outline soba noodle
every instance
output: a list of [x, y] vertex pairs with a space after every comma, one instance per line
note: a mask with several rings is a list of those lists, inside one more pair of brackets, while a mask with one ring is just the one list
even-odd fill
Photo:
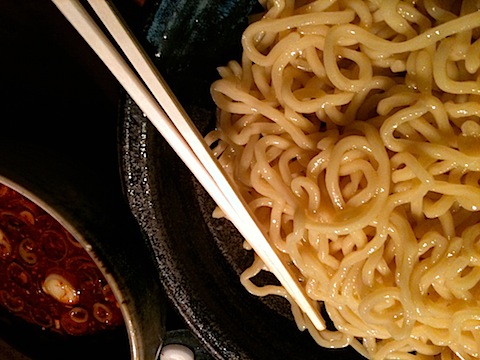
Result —
[[[261, 0], [266, 13], [251, 23], [243, 35], [243, 58], [219, 69], [220, 79], [211, 85], [212, 96], [219, 110], [217, 128], [206, 136], [206, 140], [253, 210], [270, 240], [296, 268], [309, 296], [323, 307], [336, 328], [320, 331], [315, 329], [291, 300], [293, 313], [300, 329], [307, 329], [320, 346], [331, 348], [352, 346], [363, 356], [373, 359], [471, 359], [480, 357], [480, 15], [477, 1], [428, 0], [395, 1], [363, 0]], [[240, 279], [250, 292], [259, 296], [274, 294], [289, 297], [283, 289], [275, 285], [259, 287], [251, 280], [266, 267], [258, 257]]]

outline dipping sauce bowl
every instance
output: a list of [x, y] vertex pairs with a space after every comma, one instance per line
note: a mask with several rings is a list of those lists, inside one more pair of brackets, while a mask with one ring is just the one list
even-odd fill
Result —
[[[120, 234], [103, 219], [94, 215], [95, 211], [85, 207], [79, 209], [76, 223], [66, 215], [62, 215], [60, 202], [46, 202], [24, 187], [6, 177], [0, 176], [0, 320], [1, 352], [10, 354], [10, 359], [64, 359], [107, 358], [140, 360], [155, 359], [162, 343], [165, 330], [162, 295], [148, 264], [149, 254], [142, 241], [131, 233]], [[94, 219], [86, 220], [85, 215]]]

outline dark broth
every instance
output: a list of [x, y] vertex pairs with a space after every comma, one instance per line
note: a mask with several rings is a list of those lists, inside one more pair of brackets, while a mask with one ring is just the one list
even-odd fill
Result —
[[16, 191], [0, 183], [0, 305], [13, 314], [29, 323], [38, 325], [42, 329], [73, 336], [90, 335], [107, 330], [115, 329], [124, 324], [120, 309], [108, 283], [91, 257], [85, 250], [62, 225], [40, 207]]

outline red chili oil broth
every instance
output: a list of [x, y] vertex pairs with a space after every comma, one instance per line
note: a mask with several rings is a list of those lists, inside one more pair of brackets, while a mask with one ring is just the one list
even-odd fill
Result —
[[90, 335], [116, 329], [125, 324], [118, 304], [109, 285], [93, 260], [86, 251], [61, 224], [40, 207], [19, 193], [0, 183], [0, 305], [10, 313], [45, 330], [68, 336]]

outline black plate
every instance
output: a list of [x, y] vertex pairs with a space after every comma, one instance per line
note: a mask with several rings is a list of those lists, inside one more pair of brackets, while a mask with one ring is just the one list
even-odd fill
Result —
[[[280, 297], [258, 298], [249, 294], [239, 282], [240, 272], [252, 262], [252, 254], [242, 249], [242, 237], [228, 221], [212, 219], [211, 215], [215, 205], [200, 185], [130, 98], [126, 95], [119, 135], [123, 178], [129, 204], [155, 254], [160, 277], [168, 297], [194, 333], [216, 359], [351, 359], [359, 356], [351, 350], [326, 350], [319, 347], [307, 332], [299, 331], [291, 316], [288, 303]], [[170, 0], [159, 3], [141, 39], [177, 96], [201, 131], [206, 132], [214, 125], [215, 107], [210, 98], [209, 85], [217, 75], [215, 68], [238, 56], [241, 32], [245, 26], [248, 13], [254, 9], [254, 3], [246, 1], [201, 1], [197, 2], [177, 1], [172, 9]], [[177, 16], [173, 21], [172, 13]]]

